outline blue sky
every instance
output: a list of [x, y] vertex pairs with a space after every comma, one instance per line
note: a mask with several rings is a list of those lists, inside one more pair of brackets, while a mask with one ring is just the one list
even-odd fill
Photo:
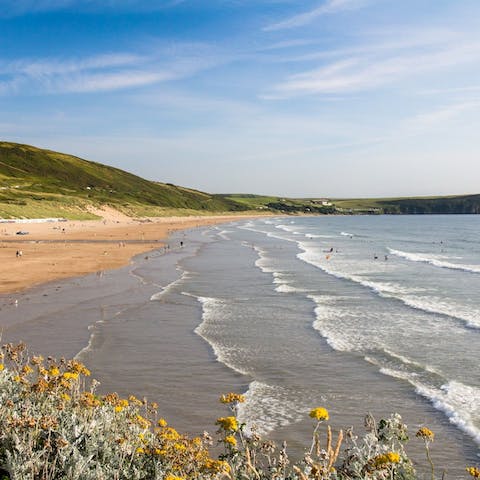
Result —
[[122, 168], [150, 179], [178, 184], [213, 192], [244, 192], [296, 196], [351, 197], [479, 193], [480, 165], [480, 1], [471, 0], [0, 0], [0, 138], [58, 150]]

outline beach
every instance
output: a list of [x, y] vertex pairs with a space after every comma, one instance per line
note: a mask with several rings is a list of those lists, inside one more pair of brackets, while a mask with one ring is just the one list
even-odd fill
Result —
[[[222, 223], [245, 217], [241, 215], [166, 217], [139, 219], [130, 218], [111, 208], [106, 207], [93, 212], [102, 218], [98, 220], [27, 223], [0, 223], [0, 260], [2, 267], [0, 274], [0, 293], [13, 293], [45, 282], [118, 268], [128, 264], [133, 256], [162, 247], [169, 234], [179, 230]], [[24, 235], [17, 235], [16, 232], [29, 232]]]
[[268, 437], [289, 442], [289, 451], [299, 458], [310, 438], [312, 423], [307, 414], [312, 407], [323, 406], [330, 411], [333, 430], [353, 426], [358, 435], [363, 432], [363, 415], [370, 411], [379, 420], [397, 411], [409, 426], [409, 450], [423, 475], [425, 463], [423, 446], [414, 435], [421, 426], [429, 426], [436, 434], [432, 454], [435, 464], [448, 470], [447, 478], [464, 478], [464, 467], [478, 459], [478, 374], [474, 336], [478, 335], [478, 302], [475, 295], [480, 281], [480, 252], [474, 247], [479, 227], [470, 217], [307, 217], [234, 219], [224, 224], [188, 228], [169, 232], [167, 251], [162, 245], [137, 255], [120, 268], [44, 283], [17, 293], [0, 295], [0, 322], [3, 342], [25, 341], [32, 352], [82, 360], [100, 383], [98, 393], [118, 392], [122, 396], [135, 395], [158, 403], [162, 416], [180, 430], [196, 436], [205, 430], [214, 433], [216, 418], [227, 413], [218, 402], [219, 395], [231, 391], [246, 393], [239, 419]]

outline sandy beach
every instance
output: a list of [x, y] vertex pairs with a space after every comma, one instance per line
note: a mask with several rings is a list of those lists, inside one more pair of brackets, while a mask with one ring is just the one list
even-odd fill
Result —
[[[111, 208], [106, 208], [93, 212], [100, 216], [101, 220], [36, 223], [0, 223], [0, 260], [2, 267], [0, 274], [0, 293], [14, 293], [41, 283], [117, 268], [128, 264], [133, 256], [162, 247], [167, 236], [174, 231], [222, 223], [245, 217], [240, 215], [171, 217], [165, 217], [142, 219], [132, 219]], [[29, 233], [25, 235], [16, 235], [20, 231]], [[21, 256], [16, 255], [21, 251]]]

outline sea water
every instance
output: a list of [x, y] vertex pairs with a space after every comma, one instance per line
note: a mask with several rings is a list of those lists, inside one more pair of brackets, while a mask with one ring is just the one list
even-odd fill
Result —
[[[240, 419], [262, 434], [288, 440], [294, 452], [301, 453], [302, 445], [307, 445], [311, 427], [307, 412], [315, 406], [326, 406], [336, 428], [352, 425], [361, 434], [362, 416], [369, 411], [379, 418], [398, 411], [409, 425], [412, 438], [418, 427], [426, 425], [436, 432], [434, 458], [437, 465], [451, 472], [448, 478], [462, 478], [465, 464], [478, 462], [480, 439], [480, 370], [478, 366], [480, 323], [480, 216], [327, 216], [262, 218], [191, 231], [172, 237], [170, 253], [141, 256], [127, 269], [109, 273], [110, 280], [91, 278], [89, 298], [76, 302], [70, 293], [69, 316], [79, 317], [79, 311], [98, 311], [88, 341], [78, 354], [100, 380], [104, 390], [143, 395], [160, 403], [160, 410], [178, 427], [196, 434], [205, 428], [211, 430], [215, 417], [225, 414], [215, 402], [220, 394], [232, 390], [245, 392], [247, 401], [240, 408]], [[421, 444], [412, 440], [414, 456], [422, 456]], [[103, 288], [92, 294], [91, 282], [103, 282]], [[10, 332], [19, 337], [21, 326]]]

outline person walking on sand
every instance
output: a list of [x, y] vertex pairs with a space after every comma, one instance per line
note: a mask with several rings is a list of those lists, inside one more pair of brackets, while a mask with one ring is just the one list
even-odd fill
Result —
[[19, 252], [17, 249], [16, 254], [17, 259], [19, 256]]

